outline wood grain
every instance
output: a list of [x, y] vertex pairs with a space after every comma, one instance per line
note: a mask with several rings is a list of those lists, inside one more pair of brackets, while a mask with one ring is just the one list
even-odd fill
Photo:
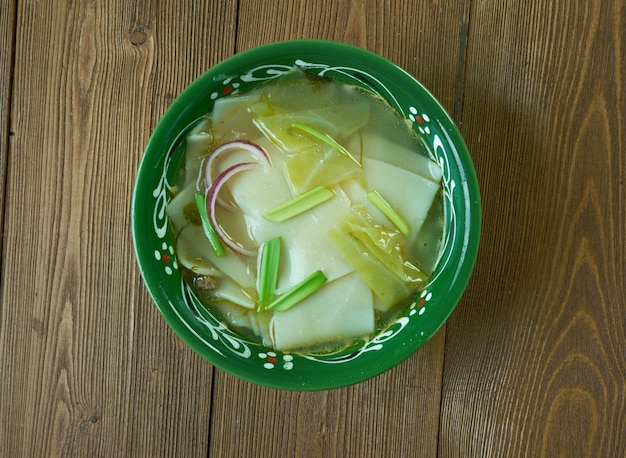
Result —
[[153, 127], [175, 95], [199, 74], [233, 50], [236, 6], [233, 2], [181, 5], [177, 2], [56, 2], [19, 2], [18, 9], [12, 127], [15, 133], [9, 150], [2, 281], [0, 425], [0, 456], [205, 456], [208, 438], [212, 368], [179, 342], [158, 315], [141, 282], [134, 260], [129, 226], [132, 187], [138, 162]]
[[263, 388], [240, 381], [220, 371], [216, 372], [210, 449], [209, 456], [232, 457], [251, 456], [324, 456], [353, 457], [404, 456], [435, 456], [440, 402], [440, 384], [444, 335], [441, 331], [415, 355], [402, 364], [380, 376], [357, 385], [336, 390], [316, 392], [286, 392]]
[[[15, 1], [7, 1], [0, 11], [0, 66], [3, 70], [0, 76], [0, 191], [0, 230], [1, 232], [4, 219], [4, 196], [7, 156], [10, 139], [12, 135], [9, 123], [10, 114], [11, 87], [13, 79], [13, 58], [16, 8]], [[1, 256], [3, 240], [0, 237], [0, 254]]]
[[[241, 0], [237, 39], [237, 52], [265, 43], [291, 39], [325, 39], [338, 41], [362, 47], [374, 51], [405, 69], [427, 87], [442, 103], [451, 115], [460, 115], [462, 96], [465, 51], [469, 16], [469, 0], [447, 4], [443, 2], [426, 0], [414, 1], [381, 1], [356, 0], [327, 2], [322, 0], [303, 1], [277, 0]], [[277, 22], [278, 27], [265, 26]]]
[[626, 431], [626, 333], [625, 261], [626, 257], [626, 156], [624, 83], [626, 19], [623, 2], [534, 2], [530, 4], [479, 1], [472, 4], [462, 129], [476, 161], [484, 202], [484, 227], [481, 250], [472, 285], [448, 325], [439, 452], [443, 456], [624, 456]]

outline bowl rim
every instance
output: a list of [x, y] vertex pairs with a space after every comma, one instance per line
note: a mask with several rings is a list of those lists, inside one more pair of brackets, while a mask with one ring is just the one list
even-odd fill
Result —
[[[181, 340], [211, 364], [243, 380], [268, 387], [298, 391], [331, 389], [351, 385], [379, 375], [397, 365], [412, 355], [432, 337], [446, 321], [458, 303], [467, 286], [476, 261], [481, 229], [482, 212], [477, 177], [468, 149], [455, 123], [437, 99], [417, 79], [400, 67], [383, 57], [365, 49], [336, 41], [304, 39], [280, 41], [254, 47], [231, 56], [209, 68], [185, 88], [168, 107], [156, 125], [145, 148], [137, 171], [131, 206], [133, 246], [143, 281], [155, 305], [169, 326]], [[142, 191], [147, 181], [147, 171], [162, 159], [159, 155], [164, 125], [172, 124], [185, 113], [198, 91], [219, 75], [229, 75], [233, 68], [248, 68], [247, 62], [263, 55], [301, 54], [305, 51], [320, 57], [330, 52], [346, 53], [375, 65], [381, 66], [427, 98], [446, 130], [445, 134], [454, 145], [460, 155], [466, 180], [463, 184], [471, 197], [470, 208], [466, 209], [469, 229], [471, 236], [464, 247], [465, 251], [453, 285], [446, 295], [446, 313], [439, 313], [438, 322], [427, 331], [429, 335], [404, 342], [402, 348], [386, 352], [384, 362], [378, 362], [372, 370], [363, 369], [322, 381], [315, 373], [290, 374], [286, 377], [276, 377], [277, 372], [260, 370], [256, 373], [237, 363], [235, 358], [218, 358], [193, 336], [193, 332], [181, 322], [182, 318], [173, 316], [169, 307], [174, 307], [147, 265], [151, 255], [142, 245], [144, 226], [139, 214], [144, 196]], [[372, 355], [365, 355], [363, 362], [373, 362]]]

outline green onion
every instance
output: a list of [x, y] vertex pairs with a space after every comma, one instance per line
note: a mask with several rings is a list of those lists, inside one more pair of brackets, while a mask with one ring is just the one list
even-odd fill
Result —
[[272, 222], [281, 222], [307, 211], [327, 201], [336, 195], [333, 190], [324, 186], [319, 186], [304, 193], [297, 197], [263, 213], [263, 217]]
[[215, 231], [209, 219], [206, 204], [206, 200], [204, 195], [197, 193], [194, 194], [195, 202], [199, 212], [204, 232], [210, 243], [216, 256], [225, 256], [226, 254], [225, 250], [219, 237]]
[[259, 304], [258, 311], [262, 312], [265, 308], [274, 298], [274, 292], [276, 288], [278, 277], [278, 272], [281, 249], [281, 237], [277, 237], [262, 244], [260, 249], [257, 286], [259, 298]]
[[279, 311], [281, 312], [286, 311], [312, 294], [320, 288], [326, 283], [327, 278], [321, 270], [317, 270], [312, 274], [301, 282], [293, 287], [273, 301], [267, 308], [267, 310]]
[[406, 236], [409, 236], [410, 228], [408, 224], [391, 206], [377, 191], [373, 191], [366, 194], [367, 198], [388, 217], [396, 227]]
[[329, 135], [321, 132], [312, 127], [300, 122], [292, 122], [292, 127], [299, 129], [305, 132], [332, 147], [336, 149], [341, 153], [353, 160], [357, 165], [361, 166], [361, 163], [344, 147], [335, 140]]

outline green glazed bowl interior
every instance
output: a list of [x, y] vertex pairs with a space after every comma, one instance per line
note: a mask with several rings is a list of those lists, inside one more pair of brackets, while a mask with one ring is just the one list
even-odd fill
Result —
[[[384, 58], [363, 49], [335, 42], [311, 40], [294, 40], [265, 45], [237, 54], [213, 67], [188, 86], [171, 105], [155, 128], [140, 164], [134, 190], [132, 212], [132, 231], [137, 260], [147, 288], [161, 314], [172, 329], [184, 342], [213, 365], [244, 380], [270, 387], [291, 390], [319, 390], [337, 388], [357, 383], [382, 373], [406, 359], [429, 340], [446, 320], [458, 302], [468, 282], [477, 254], [481, 220], [480, 198], [475, 172], [466, 146], [455, 125], [437, 100], [413, 77]], [[182, 280], [174, 249], [175, 244], [164, 210], [171, 196], [170, 187], [179, 157], [182, 138], [194, 121], [211, 110], [214, 101], [229, 94], [245, 91], [294, 67], [371, 89], [382, 96], [406, 118], [425, 140], [432, 157], [443, 168], [444, 214], [444, 241], [439, 264], [429, 284], [395, 321], [372, 339], [335, 354], [281, 353], [247, 340], [227, 329], [202, 306]]]

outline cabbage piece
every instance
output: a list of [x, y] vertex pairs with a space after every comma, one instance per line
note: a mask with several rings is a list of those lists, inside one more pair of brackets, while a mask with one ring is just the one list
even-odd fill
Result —
[[[365, 125], [368, 120], [368, 104], [363, 106], [342, 115], [341, 111], [348, 111], [339, 109], [312, 109], [288, 113], [280, 113], [269, 116], [254, 116], [254, 123], [263, 133], [266, 137], [287, 152], [293, 153], [311, 147], [320, 142], [292, 126], [297, 122], [308, 125], [318, 131], [331, 136], [336, 140], [347, 137]], [[347, 103], [347, 107], [354, 107], [354, 104]]]
[[275, 312], [270, 322], [270, 337], [276, 349], [283, 351], [312, 346], [324, 342], [339, 342], [353, 338], [365, 337], [374, 331], [374, 321], [373, 300], [371, 291], [359, 276], [353, 273], [329, 283], [290, 309], [284, 312]]
[[[343, 138], [364, 124], [362, 116], [351, 118], [351, 122], [334, 122], [330, 119], [319, 120], [317, 116], [311, 116], [311, 110], [299, 113], [279, 114], [264, 117], [260, 116], [254, 117], [254, 123], [267, 139], [271, 141], [288, 154], [292, 154], [315, 147], [324, 147], [325, 143], [313, 137], [300, 129], [294, 127], [294, 123], [302, 123], [324, 134], [328, 135], [340, 143]], [[354, 151], [360, 153], [360, 149], [355, 147]]]
[[293, 120], [291, 116], [277, 115], [271, 116], [254, 116], [253, 123], [264, 136], [286, 153], [291, 154], [314, 147], [320, 142], [292, 126], [293, 122], [302, 120], [300, 118]]
[[385, 267], [394, 274], [407, 283], [417, 285], [426, 281], [426, 275], [408, 259], [403, 241], [402, 234], [395, 230], [390, 230], [380, 226], [372, 225], [364, 219], [360, 219], [350, 223], [349, 218], [342, 223], [349, 225], [350, 234], [354, 238]]
[[405, 298], [413, 290], [427, 281], [427, 275], [411, 262], [407, 255], [402, 235], [396, 230], [387, 229], [375, 224], [364, 215], [360, 214], [355, 210], [327, 233], [347, 261], [363, 279], [380, 299], [380, 304], [387, 310]]
[[291, 189], [297, 194], [303, 193], [318, 186], [331, 186], [351, 178], [354, 178], [362, 174], [363, 169], [349, 157], [330, 146], [321, 144], [306, 150], [301, 151], [285, 160], [285, 169]]
[[292, 127], [295, 122], [303, 123], [325, 134], [329, 135], [339, 142], [367, 124], [370, 118], [370, 101], [361, 97], [355, 97], [354, 92], [361, 90], [351, 85], [330, 84], [327, 79], [307, 74], [297, 69], [280, 77], [275, 83], [271, 92], [263, 93], [261, 97], [262, 103], [258, 103], [250, 109], [256, 125], [263, 134], [285, 152], [294, 153], [318, 145], [319, 141]]
[[265, 94], [264, 100], [273, 112], [289, 117], [291, 122], [298, 121], [306, 123], [330, 135], [345, 136], [349, 135], [365, 125], [369, 121], [370, 101], [365, 98], [355, 96], [355, 92], [362, 90], [355, 86], [337, 83], [322, 77], [303, 72], [299, 69], [295, 69], [277, 79], [272, 91]]

